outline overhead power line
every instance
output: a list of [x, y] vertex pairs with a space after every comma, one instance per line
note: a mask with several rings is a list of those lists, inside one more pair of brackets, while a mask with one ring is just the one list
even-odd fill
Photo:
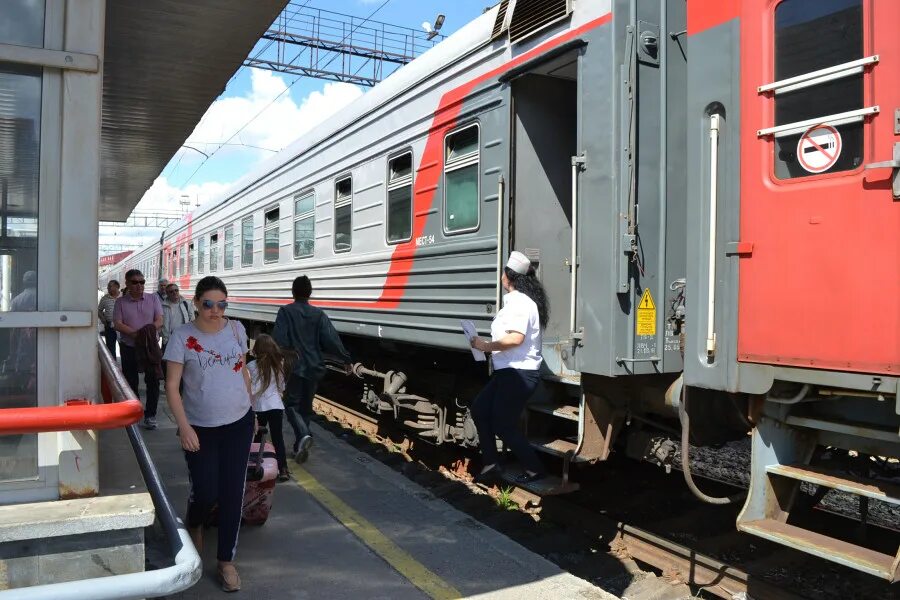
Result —
[[[182, 188], [188, 184], [199, 171], [217, 152], [248, 126], [280, 98], [292, 88], [300, 79], [299, 76], [259, 111], [233, 133], [222, 143], [211, 152], [208, 157], [203, 159], [197, 167], [185, 181], [181, 185]], [[342, 43], [347, 42], [355, 32], [390, 2], [392, 0], [385, 0], [364, 19], [358, 22], [342, 39]], [[320, 68], [327, 71], [327, 67], [341, 54], [335, 53], [330, 60]]]

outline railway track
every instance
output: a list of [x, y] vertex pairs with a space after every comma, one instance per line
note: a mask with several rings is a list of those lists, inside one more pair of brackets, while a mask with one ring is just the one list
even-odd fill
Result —
[[[325, 396], [317, 396], [314, 405], [317, 413], [340, 426], [350, 442], [399, 469], [443, 499], [574, 573], [618, 594], [625, 591], [596, 556], [603, 551], [616, 560], [649, 567], [658, 572], [661, 579], [674, 585], [687, 584], [693, 593], [705, 597], [777, 600], [849, 598], [900, 599], [900, 591], [877, 579], [735, 531], [734, 521], [738, 507], [714, 507], [695, 503], [678, 477], [666, 476], [657, 467], [616, 460], [583, 473], [582, 490], [571, 496], [540, 498], [521, 488], [487, 490], [471, 483], [471, 455], [454, 448], [435, 447]], [[497, 504], [515, 502], [527, 520], [495, 515]], [[570, 548], [560, 548], [559, 540], [545, 545], [536, 530], [547, 536], [567, 540]], [[706, 481], [716, 494], [727, 488], [720, 482]], [[556, 528], [556, 534], [549, 533], [548, 524]], [[485, 505], [485, 496], [495, 499]]]

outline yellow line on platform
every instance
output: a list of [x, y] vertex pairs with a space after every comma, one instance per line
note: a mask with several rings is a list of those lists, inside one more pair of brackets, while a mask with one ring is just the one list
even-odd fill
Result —
[[339, 521], [366, 545], [414, 585], [435, 600], [446, 600], [462, 598], [460, 592], [437, 575], [428, 569], [394, 543], [372, 524], [319, 482], [308, 471], [296, 465], [292, 467], [296, 483], [311, 495]]

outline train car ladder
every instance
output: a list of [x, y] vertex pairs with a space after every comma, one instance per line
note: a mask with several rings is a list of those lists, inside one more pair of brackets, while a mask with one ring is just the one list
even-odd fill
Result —
[[[768, 417], [762, 417], [753, 435], [751, 482], [747, 500], [737, 520], [738, 530], [895, 582], [900, 578], [900, 547], [893, 555], [801, 527], [788, 521], [803, 482], [817, 486], [820, 490], [835, 489], [855, 495], [861, 499], [861, 506], [866, 508], [869, 498], [900, 506], [900, 486], [884, 481], [859, 477], [814, 466], [809, 464], [815, 446], [817, 429], [829, 424], [800, 422], [789, 417], [785, 423]], [[872, 435], [881, 432], [873, 430]]]

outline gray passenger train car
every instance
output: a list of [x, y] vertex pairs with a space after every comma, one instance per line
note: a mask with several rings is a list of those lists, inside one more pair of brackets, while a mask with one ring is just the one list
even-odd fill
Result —
[[[229, 287], [230, 313], [256, 332], [269, 329], [297, 274], [308, 274], [314, 285], [313, 302], [326, 310], [354, 355], [364, 409], [401, 422], [435, 444], [477, 445], [468, 405], [488, 374], [486, 365], [472, 361], [459, 321], [470, 318], [486, 334], [501, 301], [500, 270], [513, 248], [530, 256], [549, 295], [552, 315], [544, 334], [543, 384], [528, 406], [527, 432], [535, 448], [561, 458], [562, 477], [537, 490], [542, 493], [570, 491], [569, 464], [605, 460], [616, 443], [631, 456], [669, 467], [675, 459], [677, 441], [706, 445], [753, 439], [749, 496], [737, 525], [743, 530], [891, 580], [900, 579], [900, 558], [794, 525], [791, 512], [803, 482], [841, 489], [872, 501], [900, 504], [900, 494], [883, 484], [900, 452], [900, 277], [881, 268], [898, 262], [898, 153], [900, 86], [887, 76], [900, 60], [900, 42], [888, 26], [900, 19], [900, 5], [890, 0], [734, 0], [505, 0], [298, 140], [118, 268], [139, 267], [178, 282], [186, 292], [207, 273], [221, 277]], [[823, 455], [858, 456], [875, 478], [863, 481]], [[865, 311], [859, 293], [878, 281], [880, 310]], [[868, 247], [882, 260], [864, 261], [839, 249]], [[811, 50], [818, 33], [833, 40], [827, 54]], [[715, 502], [692, 485], [688, 460], [685, 476], [698, 499]], [[851, 325], [835, 336], [837, 313]], [[861, 205], [872, 211], [872, 220], [861, 219]], [[893, 161], [880, 159], [893, 143]]]

